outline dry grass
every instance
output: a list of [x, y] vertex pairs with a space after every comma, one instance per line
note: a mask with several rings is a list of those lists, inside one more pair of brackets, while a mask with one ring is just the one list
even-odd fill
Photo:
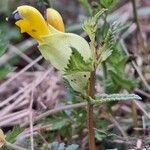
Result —
[[[36, 71], [30, 72], [27, 70], [35, 66], [38, 68], [42, 68], [43, 69], [44, 68], [37, 63], [42, 59], [42, 56], [40, 56], [33, 61], [29, 60], [30, 61], [27, 60], [28, 56], [22, 53], [18, 53], [18, 55], [25, 56], [22, 58], [29, 62], [28, 63], [23, 69], [18, 72], [11, 72], [0, 86], [0, 102], [1, 100], [0, 106], [1, 110], [0, 117], [0, 125], [1, 127], [24, 124], [28, 120], [30, 112], [32, 111], [34, 117], [46, 110], [55, 108], [57, 105], [60, 99], [64, 98], [65, 93], [61, 76], [51, 67], [49, 69], [42, 71]], [[15, 49], [13, 45], [13, 50]]]
[[[75, 108], [86, 107], [86, 102], [60, 107], [59, 104], [65, 97], [66, 93], [61, 75], [51, 66], [45, 67], [43, 64], [39, 63], [43, 58], [40, 56], [33, 60], [25, 53], [21, 52], [16, 46], [11, 44], [8, 49], [7, 53], [0, 58], [0, 64], [6, 63], [8, 59], [12, 57], [12, 53], [15, 53], [21, 57], [27, 64], [21, 70], [17, 71], [15, 70], [7, 75], [7, 77], [1, 82], [0, 87], [0, 127], [10, 127], [18, 125], [27, 128], [16, 138], [30, 137], [32, 150], [33, 148], [34, 139], [33, 136], [35, 134], [39, 134], [44, 143], [46, 143], [45, 139], [41, 136], [39, 131], [47, 130], [51, 130], [51, 124], [47, 125], [41, 124], [35, 124], [35, 122], [55, 113], [68, 109]], [[122, 34], [121, 38], [125, 44], [125, 52], [130, 55], [131, 51], [137, 57], [132, 62], [132, 66], [128, 66], [133, 70], [137, 72], [137, 80], [141, 83], [144, 88], [138, 89], [140, 88], [134, 89], [135, 93], [139, 94], [144, 97], [148, 101], [150, 99], [149, 88], [150, 78], [149, 63], [150, 58], [149, 39], [147, 39], [148, 46], [146, 51], [137, 51], [138, 48], [134, 36], [137, 28], [135, 23], [132, 23], [126, 32]], [[120, 103], [116, 104], [113, 108], [113, 113], [117, 116], [108, 116], [102, 112], [99, 119], [103, 118], [110, 121], [110, 126], [116, 126], [125, 139], [127, 136], [126, 134], [119, 124], [121, 113], [125, 114], [131, 114], [131, 104], [127, 103]], [[132, 19], [132, 8], [131, 3], [127, 3], [127, 4], [116, 10], [108, 17], [108, 20], [119, 15], [119, 21], [123, 24]], [[150, 115], [146, 108], [146, 104], [143, 102], [135, 102], [137, 111], [139, 112], [141, 127], [135, 130], [139, 130], [145, 132], [147, 131], [145, 124], [146, 118], [150, 119]], [[144, 33], [149, 33], [149, 23], [143, 20], [149, 20], [150, 18], [141, 11], [139, 14], [140, 17], [144, 16], [142, 21], [143, 23], [143, 29]], [[134, 147], [141, 150], [144, 145], [144, 140], [140, 137], [134, 141]], [[87, 143], [87, 135], [81, 140], [83, 148]], [[98, 83], [97, 86], [97, 91], [101, 93], [103, 89], [102, 85]], [[128, 141], [124, 141], [124, 139], [113, 141], [115, 143], [127, 142], [127, 144], [133, 144]], [[99, 109], [103, 111], [104, 107], [103, 104]], [[129, 118], [130, 116], [126, 116]]]

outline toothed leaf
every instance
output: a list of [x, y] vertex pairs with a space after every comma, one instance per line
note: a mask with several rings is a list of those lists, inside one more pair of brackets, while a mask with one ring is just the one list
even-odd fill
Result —
[[100, 1], [103, 6], [110, 10], [114, 9], [113, 8], [114, 6], [115, 8], [116, 4], [120, 1], [116, 0], [102, 0]]
[[101, 52], [101, 61], [99, 62], [102, 62], [106, 60], [112, 53], [113, 50], [107, 49]]
[[95, 100], [93, 100], [91, 101], [95, 104], [96, 103], [108, 102], [113, 101], [119, 101], [134, 100], [141, 100], [141, 97], [135, 94], [102, 94], [99, 96], [97, 96]]
[[87, 62], [86, 63], [81, 55], [75, 48], [71, 47], [72, 52], [71, 56], [69, 60], [69, 62], [67, 66], [67, 68], [65, 68], [65, 75], [66, 75], [79, 72], [84, 72], [88, 71], [87, 72], [91, 71], [91, 61]]
[[95, 34], [97, 30], [98, 25], [97, 27], [98, 21], [101, 17], [106, 11], [106, 9], [103, 9], [101, 10], [94, 16], [90, 18], [84, 22], [83, 28], [88, 34], [91, 40], [94, 38], [95, 38]]

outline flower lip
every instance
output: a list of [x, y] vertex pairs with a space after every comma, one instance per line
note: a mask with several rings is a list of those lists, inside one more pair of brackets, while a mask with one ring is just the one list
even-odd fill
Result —
[[17, 10], [13, 12], [10, 16], [10, 17], [7, 18], [8, 22], [14, 23], [19, 20], [22, 19], [22, 18]]

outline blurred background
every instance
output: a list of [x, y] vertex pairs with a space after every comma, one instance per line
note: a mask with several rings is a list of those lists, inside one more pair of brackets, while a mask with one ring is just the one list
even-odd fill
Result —
[[[47, 145], [52, 144], [59, 147], [59, 143], [64, 143], [71, 146], [84, 150], [88, 149], [88, 141], [86, 123], [86, 111], [83, 103], [79, 105], [80, 109], [75, 109], [74, 104], [82, 101], [74, 96], [74, 92], [65, 87], [62, 77], [56, 69], [52, 67], [50, 63], [46, 62], [38, 50], [36, 41], [26, 34], [21, 34], [19, 28], [13, 24], [7, 22], [6, 19], [17, 7], [24, 4], [34, 6], [44, 14], [46, 7], [52, 7], [60, 12], [64, 20], [66, 32], [72, 32], [80, 35], [89, 41], [87, 34], [82, 29], [83, 22], [101, 9], [108, 8], [107, 19], [107, 24], [103, 24], [99, 23], [98, 31], [96, 37], [97, 43], [103, 44], [103, 40], [109, 28], [116, 21], [120, 26], [115, 36], [114, 52], [106, 63], [97, 70], [97, 79], [96, 90], [98, 94], [107, 93], [135, 93], [142, 97], [142, 100], [137, 102], [133, 105], [132, 102], [127, 101], [114, 103], [104, 104], [95, 107], [95, 134], [97, 149], [144, 149], [150, 148], [150, 140], [149, 136], [150, 132], [150, 80], [150, 0], [110, 0], [45, 0], [0, 0], [0, 126], [7, 135], [9, 141], [24, 147], [30, 150], [30, 127], [29, 129], [30, 114], [33, 114], [33, 118], [36, 118], [36, 122], [33, 127], [34, 137], [35, 149], [46, 149]], [[72, 105], [72, 109], [68, 110], [60, 111], [59, 107], [63, 107], [68, 104]], [[54, 110], [51, 112], [48, 110]], [[8, 148], [4, 147], [5, 150]]]

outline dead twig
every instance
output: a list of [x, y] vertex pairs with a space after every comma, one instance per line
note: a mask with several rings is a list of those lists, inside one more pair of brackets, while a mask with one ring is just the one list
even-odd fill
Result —
[[150, 98], [150, 94], [142, 90], [137, 88], [137, 89], [134, 90], [135, 92], [144, 96], [148, 98]]
[[138, 101], [135, 101], [135, 103], [137, 106], [149, 120], [150, 118], [150, 116], [141, 105], [141, 103], [140, 105]]
[[[0, 117], [1, 116], [3, 116], [14, 109], [27, 95], [28, 94], [30, 93], [33, 87], [29, 87], [31, 88], [28, 88], [24, 94], [22, 95], [15, 101], [10, 105], [9, 105], [2, 110], [1, 111]], [[36, 79], [35, 83], [34, 88], [40, 84], [45, 78], [49, 73], [51, 71], [49, 70], [45, 72], [42, 76], [42, 78], [40, 75], [40, 77]]]
[[[56, 113], [60, 112], [65, 110], [78, 108], [85, 107], [87, 104], [87, 102], [82, 102], [84, 103], [79, 103], [65, 106], [58, 108], [57, 108], [47, 111], [44, 113], [38, 116], [33, 119], [33, 122], [35, 122], [41, 119], [53, 114]], [[23, 127], [28, 125], [28, 121], [27, 123], [25, 123], [22, 125]]]
[[139, 19], [136, 5], [136, 0], [131, 0], [133, 9], [133, 14], [135, 22], [137, 26], [137, 30], [140, 36], [140, 40], [142, 44], [142, 49], [145, 50], [147, 46], [146, 40], [143, 32], [142, 31]]
[[115, 125], [120, 132], [124, 138], [124, 139], [128, 141], [128, 137], [125, 132], [124, 132], [122, 128], [115, 118], [110, 114], [106, 113], [105, 113], [100, 116], [108, 120]]
[[6, 141], [5, 141], [4, 145], [8, 147], [13, 148], [15, 150], [28, 150], [26, 149], [21, 147], [10, 143]]
[[[137, 65], [135, 61], [132, 60], [131, 63], [134, 68], [138, 74], [141, 79], [141, 80], [149, 92], [150, 92], [150, 87], [146, 80], [145, 79], [140, 69]], [[120, 45], [121, 44], [123, 49], [127, 56], [129, 56], [130, 55], [127, 48], [126, 47], [124, 42], [122, 38], [120, 41]]]
[[26, 71], [35, 64], [43, 58], [44, 57], [40, 56], [37, 58], [33, 61], [31, 61], [33, 62], [29, 64], [16, 74], [17, 75], [11, 76], [13, 77], [9, 79], [0, 85], [0, 91], [2, 89], [15, 79], [20, 76], [20, 75]]
[[[33, 60], [25, 54], [19, 50], [16, 46], [10, 44], [9, 47], [9, 49], [13, 52], [14, 52], [26, 61], [26, 62], [31, 63], [33, 62]], [[39, 70], [45, 70], [42, 66], [37, 63], [35, 63], [34, 66]]]
[[8, 115], [4, 116], [0, 119], [0, 127], [8, 125], [10, 125], [10, 123], [18, 120], [28, 116], [29, 112], [28, 110], [22, 110], [24, 111], [20, 111], [16, 113], [12, 113]]
[[29, 108], [29, 113], [30, 127], [30, 136], [31, 146], [31, 150], [34, 150], [34, 144], [33, 131], [33, 113], [32, 109], [34, 100], [33, 95], [34, 89], [35, 85], [34, 87], [34, 83], [33, 81], [32, 91], [31, 92], [31, 96]]

